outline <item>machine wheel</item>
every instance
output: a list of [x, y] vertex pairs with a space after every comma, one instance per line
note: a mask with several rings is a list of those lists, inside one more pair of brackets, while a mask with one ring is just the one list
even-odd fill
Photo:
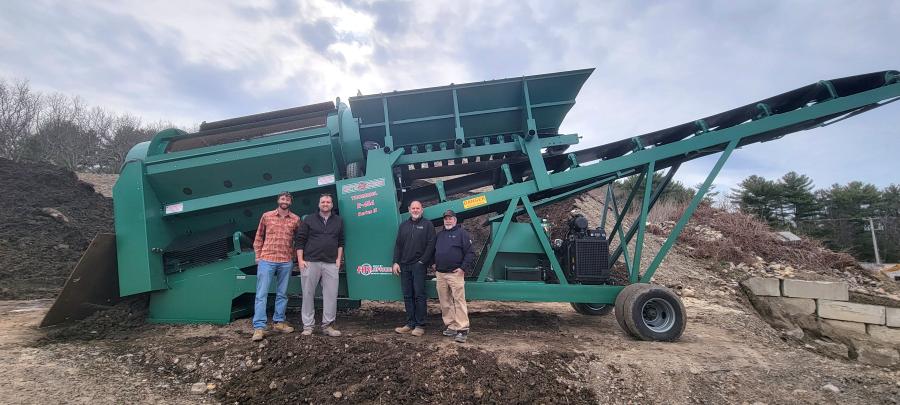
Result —
[[608, 314], [613, 311], [613, 306], [608, 304], [588, 303], [571, 303], [571, 305], [576, 312], [582, 315], [597, 316], [603, 316]]
[[354, 162], [347, 164], [346, 169], [347, 178], [354, 178], [362, 176], [362, 174], [359, 162]]
[[640, 291], [652, 288], [652, 285], [648, 284], [640, 284], [636, 283], [628, 285], [617, 295], [614, 306], [615, 317], [621, 329], [627, 334], [635, 337], [635, 332], [629, 329], [625, 322], [624, 313], [625, 300], [632, 294], [637, 291]]
[[659, 287], [633, 291], [624, 301], [623, 313], [626, 325], [636, 338], [648, 341], [675, 341], [682, 335], [686, 324], [686, 313], [685, 308], [679, 297], [671, 289]]

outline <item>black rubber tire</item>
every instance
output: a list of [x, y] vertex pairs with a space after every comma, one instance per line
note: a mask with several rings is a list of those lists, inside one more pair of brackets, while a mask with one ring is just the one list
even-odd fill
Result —
[[626, 298], [623, 304], [623, 317], [628, 328], [637, 339], [648, 341], [675, 341], [679, 339], [686, 327], [686, 310], [679, 296], [667, 288], [657, 286], [652, 288], [635, 291]]
[[640, 290], [648, 289], [653, 286], [649, 284], [641, 284], [637, 283], [635, 284], [631, 284], [627, 286], [617, 295], [614, 306], [615, 317], [621, 329], [628, 335], [635, 336], [635, 332], [629, 330], [625, 322], [624, 313], [624, 302], [633, 292]]
[[354, 162], [347, 164], [346, 169], [347, 178], [354, 178], [362, 176], [361, 167], [360, 162]]
[[607, 304], [585, 303], [571, 303], [572, 308], [578, 313], [582, 315], [595, 316], [602, 316], [607, 315], [612, 312], [614, 308], [613, 305]]

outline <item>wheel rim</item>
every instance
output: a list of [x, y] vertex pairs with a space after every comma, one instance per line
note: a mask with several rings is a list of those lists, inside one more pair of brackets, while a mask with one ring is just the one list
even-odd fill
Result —
[[659, 298], [652, 298], [645, 303], [642, 308], [642, 318], [644, 325], [652, 331], [658, 333], [664, 333], [671, 329], [675, 323], [675, 311], [673, 306], [666, 300]]
[[587, 303], [582, 305], [589, 310], [594, 311], [600, 311], [604, 309], [607, 305], [605, 304], [589, 304]]

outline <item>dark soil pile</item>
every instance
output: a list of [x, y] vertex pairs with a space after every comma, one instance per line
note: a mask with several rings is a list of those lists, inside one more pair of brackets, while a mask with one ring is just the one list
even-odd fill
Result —
[[49, 328], [44, 336], [38, 340], [37, 346], [67, 341], [88, 341], [98, 339], [127, 339], [135, 329], [145, 324], [149, 301], [149, 295], [137, 295], [124, 300], [118, 303], [110, 309], [99, 311], [82, 320], [72, 323]]
[[12, 161], [0, 158], [0, 299], [32, 299], [53, 297], [61, 288], [83, 252], [97, 233], [113, 231], [112, 200], [95, 193], [92, 186], [79, 180], [73, 172], [46, 164]]
[[345, 400], [354, 403], [515, 403], [523, 404], [542, 403], [595, 403], [594, 394], [570, 381], [579, 379], [568, 364], [576, 359], [577, 355], [569, 353], [538, 353], [514, 366], [499, 363], [494, 354], [476, 349], [451, 345], [438, 350], [425, 345], [391, 339], [382, 341], [333, 339], [322, 337], [277, 339], [264, 353], [258, 370], [242, 373], [223, 385], [217, 396], [224, 403], [332, 403]]

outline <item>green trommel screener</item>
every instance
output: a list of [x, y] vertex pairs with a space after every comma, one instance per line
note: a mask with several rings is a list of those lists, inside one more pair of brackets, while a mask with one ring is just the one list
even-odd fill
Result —
[[[900, 99], [900, 73], [885, 71], [819, 82], [677, 126], [594, 147], [577, 149], [580, 136], [558, 131], [592, 69], [588, 69], [356, 97], [202, 124], [196, 134], [170, 128], [131, 149], [114, 189], [115, 235], [100, 235], [88, 249], [43, 324], [51, 324], [80, 317], [118, 297], [149, 293], [149, 321], [171, 323], [226, 323], [251, 312], [257, 270], [251, 244], [261, 213], [274, 207], [275, 195], [284, 190], [294, 193], [293, 210], [301, 215], [314, 212], [319, 194], [333, 193], [346, 227], [346, 257], [340, 280], [340, 296], [348, 306], [363, 300], [402, 300], [399, 280], [390, 272], [396, 230], [411, 200], [425, 202], [425, 217], [439, 225], [443, 211], [454, 209], [460, 218], [489, 218], [465, 225], [490, 227], [473, 272], [466, 275], [468, 299], [571, 303], [580, 314], [601, 315], [613, 312], [625, 332], [644, 340], [677, 340], [685, 327], [686, 314], [681, 301], [670, 290], [650, 283], [654, 273], [733, 150], [835, 122]], [[719, 158], [658, 252], [643, 261], [646, 216], [683, 162], [716, 153]], [[610, 186], [600, 223], [589, 223], [584, 216], [574, 216], [563, 223], [547, 224], [534, 209], [631, 176], [639, 178], [618, 202]], [[289, 293], [299, 294], [299, 275], [290, 280]], [[611, 277], [611, 268], [619, 262], [626, 276]], [[640, 213], [634, 221], [623, 220], [630, 210]], [[663, 182], [652, 182], [656, 171], [664, 171]], [[552, 240], [547, 227], [564, 231]], [[430, 296], [435, 297], [434, 280], [428, 286]]]

